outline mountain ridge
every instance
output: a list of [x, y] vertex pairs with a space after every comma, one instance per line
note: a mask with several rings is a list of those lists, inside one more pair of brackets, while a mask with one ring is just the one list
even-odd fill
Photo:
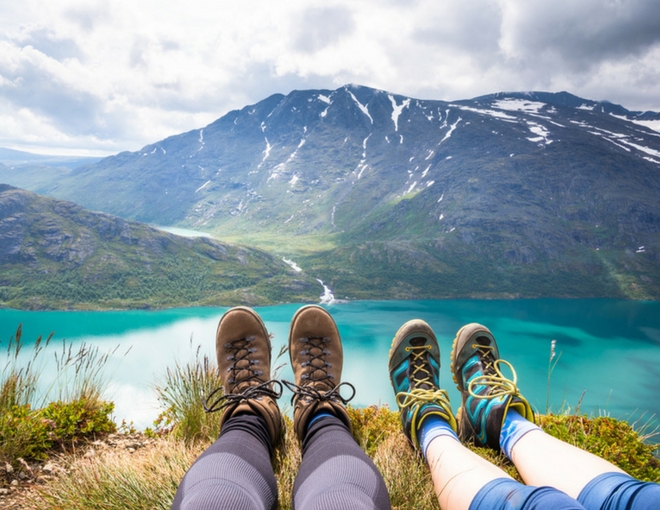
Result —
[[42, 197], [31, 192], [0, 184], [0, 302], [6, 306], [25, 308], [145, 308], [168, 306], [191, 306], [195, 304], [259, 304], [283, 302], [282, 296], [298, 295], [299, 299], [309, 300], [321, 293], [321, 286], [311, 278], [294, 272], [283, 262], [259, 250], [227, 244], [208, 238], [183, 238], [145, 225], [106, 214], [87, 211], [73, 203]]
[[125, 152], [79, 168], [41, 187], [41, 192], [99, 210], [150, 223], [180, 226], [208, 231], [222, 239], [230, 239], [271, 249], [327, 282], [339, 296], [358, 298], [598, 296], [660, 298], [660, 134], [640, 123], [659, 120], [656, 112], [631, 112], [618, 105], [584, 99], [566, 92], [497, 93], [467, 100], [445, 101], [416, 99], [356, 85], [347, 85], [334, 90], [305, 90], [271, 96], [255, 104], [231, 111], [205, 127], [163, 139], [132, 153]]

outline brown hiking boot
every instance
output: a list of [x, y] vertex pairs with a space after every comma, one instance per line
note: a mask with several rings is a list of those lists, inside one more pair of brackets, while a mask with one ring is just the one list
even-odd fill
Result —
[[[294, 392], [294, 428], [299, 439], [303, 440], [310, 420], [319, 412], [328, 412], [338, 417], [350, 428], [350, 419], [344, 406], [355, 395], [355, 389], [350, 383], [340, 383], [343, 360], [342, 344], [336, 324], [328, 312], [318, 305], [309, 305], [301, 308], [296, 312], [291, 322], [289, 338], [289, 353], [296, 384], [286, 381], [282, 382]], [[341, 385], [348, 385], [353, 392], [349, 399], [345, 399], [338, 393]]]
[[283, 428], [282, 418], [276, 399], [281, 396], [282, 388], [281, 383], [270, 379], [271, 347], [269, 335], [263, 322], [255, 311], [247, 307], [236, 307], [227, 311], [220, 320], [216, 334], [216, 352], [219, 373], [223, 384], [223, 394], [209, 405], [210, 402], [219, 391], [220, 387], [207, 397], [204, 406], [205, 412], [214, 412], [224, 409], [221, 421], [221, 426], [231, 417], [241, 413], [261, 415], [266, 422], [273, 447], [280, 441]]

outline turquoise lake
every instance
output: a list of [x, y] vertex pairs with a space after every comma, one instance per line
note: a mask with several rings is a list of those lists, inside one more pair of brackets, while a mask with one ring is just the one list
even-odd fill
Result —
[[[449, 390], [454, 412], [461, 403], [449, 370], [451, 345], [456, 331], [467, 322], [479, 322], [489, 327], [497, 339], [502, 356], [515, 366], [521, 391], [539, 411], [545, 412], [548, 387], [548, 369], [551, 341], [557, 340], [556, 352], [562, 354], [551, 377], [550, 408], [556, 411], [567, 405], [574, 409], [581, 401], [581, 411], [592, 414], [607, 414], [632, 421], [660, 417], [660, 303], [616, 300], [539, 300], [366, 301], [340, 303], [327, 306], [338, 324], [344, 345], [344, 380], [353, 383], [358, 391], [352, 405], [387, 404], [394, 408], [394, 396], [388, 379], [387, 362], [391, 340], [400, 325], [412, 318], [423, 318], [433, 327], [438, 337], [442, 354], [441, 384]], [[218, 320], [227, 308], [187, 308], [153, 311], [63, 312], [34, 312], [0, 309], [0, 362], [5, 365], [7, 343], [19, 324], [23, 324], [23, 339], [29, 344], [38, 336], [54, 332], [55, 345], [63, 339], [74, 344], [85, 342], [97, 346], [104, 352], [120, 346], [108, 365], [105, 373], [110, 381], [106, 397], [116, 402], [115, 419], [134, 422], [139, 428], [151, 425], [159, 411], [154, 388], [168, 366], [194, 358], [195, 350], [199, 344], [202, 353], [214, 357], [214, 336]], [[300, 304], [256, 308], [274, 336], [272, 352], [277, 353], [287, 340], [290, 319]], [[43, 366], [43, 388], [52, 385], [53, 357], [48, 355]], [[281, 372], [283, 378], [292, 380], [292, 372], [288, 364]], [[289, 396], [285, 394], [280, 405], [290, 413]]]

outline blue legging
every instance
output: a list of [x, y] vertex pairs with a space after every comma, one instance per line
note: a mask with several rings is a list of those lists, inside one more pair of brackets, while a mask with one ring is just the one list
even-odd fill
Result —
[[606, 473], [597, 477], [586, 485], [576, 500], [559, 490], [551, 487], [539, 487], [527, 486], [507, 478], [496, 479], [485, 485], [477, 494], [471, 503], [470, 510], [654, 510], [660, 509], [660, 484], [643, 482], [621, 473]]
[[[200, 456], [183, 478], [172, 506], [172, 510], [274, 510], [277, 506], [277, 486], [270, 460], [272, 451], [265, 423], [259, 415], [240, 415], [231, 418], [224, 424], [219, 439]], [[388, 493], [383, 478], [371, 460], [357, 444], [344, 423], [334, 416], [325, 416], [314, 421], [307, 431], [303, 444], [302, 462], [293, 488], [293, 508], [299, 510], [352, 509], [359, 510], [390, 509]]]

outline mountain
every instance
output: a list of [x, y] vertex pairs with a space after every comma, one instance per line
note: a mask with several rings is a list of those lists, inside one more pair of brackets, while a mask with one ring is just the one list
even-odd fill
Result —
[[304, 270], [325, 280], [341, 298], [523, 297], [554, 296], [660, 298], [660, 134], [648, 127], [660, 125], [660, 115], [654, 112], [632, 112], [612, 103], [591, 101], [566, 93], [499, 93], [469, 100], [441, 101], [416, 99], [350, 84], [335, 90], [294, 91], [287, 95], [276, 94], [256, 104], [229, 113], [208, 126], [78, 168], [42, 186], [45, 193], [98, 210], [150, 223], [184, 226], [212, 232], [219, 238], [246, 241], [294, 259]]
[[186, 238], [169, 234], [136, 222], [85, 210], [75, 204], [44, 197], [6, 185], [0, 186], [0, 302], [6, 306], [37, 309], [46, 308], [131, 307], [210, 305], [238, 303], [275, 303], [295, 296], [301, 300], [315, 299], [322, 288], [316, 281], [294, 272], [287, 264], [259, 250], [231, 245], [206, 238]]
[[68, 156], [46, 155], [38, 154], [0, 147], [0, 163], [13, 166], [20, 165], [37, 165], [55, 167], [61, 167], [74, 168], [81, 165], [94, 163], [103, 159], [99, 157], [73, 156]]

